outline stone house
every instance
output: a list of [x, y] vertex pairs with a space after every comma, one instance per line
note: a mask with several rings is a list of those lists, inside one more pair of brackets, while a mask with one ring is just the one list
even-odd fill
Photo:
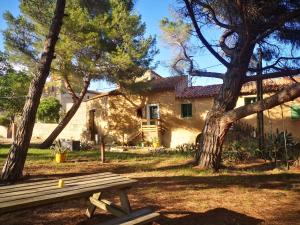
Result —
[[[88, 136], [89, 140], [95, 140], [97, 137], [104, 138], [106, 143], [133, 144], [137, 144], [143, 141], [150, 141], [157, 140], [162, 145], [166, 147], [174, 147], [181, 144], [188, 143], [194, 143], [203, 128], [205, 117], [213, 102], [213, 98], [218, 92], [221, 85], [195, 86], [189, 88], [187, 77], [185, 76], [162, 77], [153, 72], [148, 71], [142, 78], [138, 80], [136, 88], [132, 90], [122, 90], [120, 89], [100, 94], [85, 101], [82, 107], [86, 107], [86, 120]], [[264, 112], [265, 133], [275, 132], [277, 129], [281, 130], [285, 129], [292, 133], [294, 137], [300, 138], [300, 97], [295, 100], [287, 103]], [[293, 81], [288, 78], [277, 78], [279, 79], [265, 80], [263, 84], [264, 90], [264, 98], [292, 83]], [[237, 103], [237, 107], [250, 103], [256, 100], [256, 85], [253, 81], [244, 85]], [[251, 115], [242, 120], [256, 128], [256, 115]]]

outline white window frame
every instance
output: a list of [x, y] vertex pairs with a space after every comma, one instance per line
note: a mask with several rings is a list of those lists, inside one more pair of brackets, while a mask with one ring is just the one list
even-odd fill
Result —
[[158, 110], [157, 108], [158, 118], [159, 120], [160, 118], [160, 108], [158, 103], [155, 103], [151, 104], [147, 104], [147, 125], [150, 125], [150, 107], [153, 106], [157, 106]]

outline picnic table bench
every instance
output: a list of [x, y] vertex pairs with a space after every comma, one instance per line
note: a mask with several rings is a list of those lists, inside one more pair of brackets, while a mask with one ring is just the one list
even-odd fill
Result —
[[[136, 211], [132, 211], [127, 194], [127, 190], [133, 186], [138, 181], [113, 173], [108, 172], [106, 173], [102, 173], [64, 178], [64, 187], [58, 187], [58, 180], [51, 180], [4, 186], [0, 187], [0, 215], [7, 213], [53, 203], [62, 202], [67, 200], [85, 197], [89, 198], [88, 206], [85, 214], [89, 217], [93, 217], [96, 208], [100, 208], [113, 214], [119, 218], [109, 221], [104, 225], [117, 224], [131, 225], [136, 224], [144, 224], [153, 221], [159, 217], [159, 213], [153, 211], [147, 208]], [[120, 197], [120, 206], [101, 198], [104, 191], [105, 192], [110, 192], [113, 191]]]

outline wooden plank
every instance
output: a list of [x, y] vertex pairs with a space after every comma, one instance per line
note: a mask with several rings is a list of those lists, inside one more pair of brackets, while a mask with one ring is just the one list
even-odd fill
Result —
[[119, 207], [113, 203], [107, 200], [101, 199], [103, 200], [98, 200], [92, 197], [90, 197], [90, 202], [97, 207], [102, 209], [118, 217], [120, 217], [126, 215], [128, 214]]
[[30, 198], [34, 198], [45, 195], [49, 195], [56, 194], [62, 192], [66, 192], [76, 190], [83, 190], [86, 188], [95, 187], [93, 188], [101, 189], [102, 186], [108, 184], [113, 184], [117, 185], [120, 182], [126, 181], [130, 181], [130, 179], [126, 178], [114, 178], [116, 179], [100, 180], [96, 180], [93, 182], [85, 184], [79, 185], [74, 185], [66, 186], [62, 188], [60, 188], [57, 186], [53, 186], [50, 190], [44, 191], [35, 192], [30, 194], [18, 195], [10, 196], [6, 197], [4, 193], [4, 195], [0, 195], [0, 206], [6, 202], [14, 201], [24, 199]]
[[[57, 180], [52, 180], [54, 179], [50, 180], [37, 182], [21, 183], [23, 184], [10, 185], [2, 186], [0, 188], [0, 193], [10, 192], [15, 191], [27, 189], [35, 188], [38, 186], [46, 186], [49, 184], [53, 184], [58, 182], [58, 178]], [[107, 173], [99, 173], [97, 174], [87, 175], [75, 177], [67, 178], [61, 178], [64, 179], [65, 183], [72, 182], [74, 182], [82, 180], [91, 179], [100, 177], [101, 178], [113, 176], [120, 176], [119, 174]]]
[[[95, 204], [94, 206], [90, 201], [88, 204], [88, 207], [86, 211], [86, 216], [87, 214], [88, 218], [90, 218], [94, 215], [96, 208]], [[92, 197], [95, 199], [100, 200], [101, 196], [101, 192], [97, 193], [94, 193]]]
[[82, 197], [86, 197], [91, 195], [96, 192], [101, 192], [113, 189], [125, 188], [129, 188], [137, 181], [133, 180], [127, 180], [129, 181], [118, 182], [120, 183], [107, 184], [100, 187], [94, 186], [96, 187], [88, 187], [84, 189], [71, 191], [67, 192], [62, 192], [48, 196], [41, 196], [34, 198], [25, 199], [19, 200], [12, 202], [6, 202], [0, 205], [0, 214], [3, 213], [15, 211], [26, 208], [53, 203], [56, 202], [61, 202], [66, 200], [71, 199]]
[[124, 225], [143, 224], [151, 222], [158, 218], [159, 218], [160, 214], [148, 208], [144, 208], [133, 212], [130, 214], [129, 215], [114, 219], [103, 223], [97, 225]]
[[0, 203], [3, 202], [25, 197], [35, 197], [40, 195], [56, 193], [57, 192], [65, 191], [71, 189], [81, 188], [85, 186], [96, 185], [106, 184], [106, 183], [125, 180], [131, 180], [128, 178], [123, 177], [119, 176], [115, 176], [117, 177], [112, 177], [100, 178], [86, 181], [76, 182], [77, 183], [66, 182], [64, 188], [58, 188], [57, 183], [57, 182], [51, 186], [32, 188], [29, 190], [14, 192], [0, 193]]
[[[36, 184], [36, 186], [32, 186], [28, 189], [29, 188], [21, 188], [16, 190], [16, 188], [11, 190], [9, 189], [5, 191], [0, 191], [0, 196], [5, 195], [17, 195], [21, 193], [30, 193], [35, 190], [37, 191], [40, 190], [44, 190], [50, 187], [54, 188], [57, 187], [58, 183], [58, 179], [53, 182], [48, 184], [41, 185], [37, 185], [39, 184], [35, 182]], [[65, 186], [78, 185], [85, 184], [83, 183], [88, 183], [101, 180], [118, 179], [125, 179], [123, 178], [125, 177], [117, 176], [105, 176], [107, 177], [97, 178], [98, 177], [90, 178], [85, 180], [75, 181], [77, 182], [69, 181], [65, 181]], [[124, 178], [126, 179], [130, 179], [131, 178]]]
[[156, 212], [149, 214], [133, 219], [135, 220], [127, 221], [129, 222], [120, 223], [120, 225], [140, 225], [147, 224], [154, 221], [160, 217], [160, 214]]
[[9, 197], [14, 198], [18, 198], [19, 195], [28, 195], [32, 193], [37, 194], [38, 196], [39, 192], [44, 193], [48, 190], [51, 191], [55, 190], [56, 191], [68, 190], [73, 188], [75, 189], [80, 187], [89, 186], [101, 185], [103, 183], [113, 182], [125, 180], [130, 180], [132, 179], [121, 177], [106, 177], [108, 178], [100, 179], [100, 178], [87, 181], [84, 181], [76, 183], [67, 183], [63, 188], [59, 188], [57, 181], [54, 185], [38, 188], [33, 188], [29, 190], [14, 192], [0, 193], [0, 202], [5, 200], [2, 198]]
[[121, 206], [124, 211], [129, 214], [132, 211], [128, 197], [127, 192], [125, 189], [122, 189], [118, 191], [119, 196], [120, 198]]

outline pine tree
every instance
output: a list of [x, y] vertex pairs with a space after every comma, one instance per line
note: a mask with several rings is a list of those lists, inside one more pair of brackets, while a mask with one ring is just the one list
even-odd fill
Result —
[[[65, 127], [77, 111], [86, 93], [91, 80], [95, 79], [99, 80], [104, 79], [116, 83], [120, 85], [124, 82], [132, 81], [136, 77], [142, 75], [144, 71], [148, 68], [154, 53], [153, 45], [155, 40], [152, 37], [144, 38], [145, 28], [145, 24], [141, 23], [141, 18], [133, 10], [133, 1], [110, 0], [98, 2], [90, 1], [71, 0], [67, 2], [66, 13], [68, 16], [65, 18], [59, 42], [56, 49], [56, 60], [53, 66], [53, 74], [63, 80], [67, 91], [72, 96], [73, 104], [54, 130], [44, 141], [40, 147], [45, 148], [49, 147], [55, 139]], [[37, 13], [38, 9], [44, 4], [44, 0], [38, 0], [33, 3], [21, 5], [22, 12], [28, 17], [35, 22], [35, 32], [37, 36], [43, 33], [43, 28], [44, 24], [49, 24], [48, 20], [42, 18], [49, 18], [48, 11]], [[52, 8], [51, 4], [48, 2], [48, 7]], [[31, 46], [40, 46], [36, 43]], [[80, 84], [77, 80], [81, 80]]]
[[[21, 122], [17, 132], [16, 138], [11, 147], [9, 153], [2, 170], [1, 179], [6, 182], [14, 182], [22, 177], [22, 173], [26, 159], [28, 149], [35, 121], [36, 113], [42, 93], [43, 88], [49, 73], [51, 65], [54, 55], [55, 47], [61, 27], [64, 14], [65, 4], [65, 0], [57, 0], [53, 18], [47, 35], [44, 41], [44, 47], [39, 60], [37, 60], [35, 74], [31, 82], [26, 101], [23, 109]], [[14, 32], [12, 29], [10, 34], [5, 34], [11, 39], [6, 39], [6, 46], [9, 42], [11, 46], [15, 46], [17, 51], [20, 49], [24, 49], [26, 54], [32, 52], [31, 49], [26, 46], [26, 42], [23, 42], [25, 36], [18, 33], [18, 28]], [[28, 3], [29, 1], [23, 1]], [[28, 49], [28, 52], [25, 50]]]
[[[222, 149], [224, 139], [232, 123], [251, 114], [262, 111], [292, 100], [300, 96], [300, 84], [296, 83], [270, 97], [252, 104], [234, 109], [242, 86], [247, 82], [286, 76], [293, 76], [300, 73], [299, 65], [300, 58], [296, 51], [300, 46], [300, 2], [293, 0], [244, 1], [228, 0], [215, 0], [211, 1], [201, 0], [182, 0], [184, 7], [179, 10], [182, 14], [192, 26], [197, 38], [216, 59], [227, 68], [226, 74], [216, 73], [210, 73], [197, 70], [190, 71], [190, 75], [212, 77], [223, 79], [223, 84], [218, 94], [215, 98], [212, 108], [205, 118], [205, 125], [202, 132], [203, 136], [202, 142], [199, 150], [196, 155], [196, 159], [200, 168], [211, 168], [218, 170], [220, 166]], [[209, 27], [209, 29], [217, 28], [222, 34], [219, 39], [219, 43], [208, 40], [203, 27]], [[251, 62], [260, 47], [263, 52], [263, 59], [269, 64], [262, 68], [254, 67]], [[262, 73], [261, 77], [253, 73]]]

